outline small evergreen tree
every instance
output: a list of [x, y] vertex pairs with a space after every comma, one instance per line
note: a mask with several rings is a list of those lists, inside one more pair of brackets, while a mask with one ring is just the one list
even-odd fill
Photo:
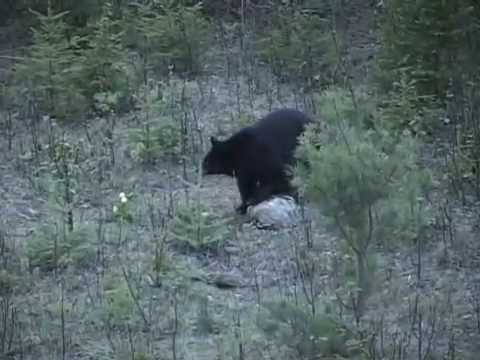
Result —
[[[379, 69], [377, 79], [383, 93], [387, 94], [382, 110], [385, 115], [385, 120], [392, 120], [397, 128], [413, 127], [417, 130], [433, 132], [440, 125], [455, 123], [455, 132], [450, 134], [451, 154], [447, 170], [454, 190], [465, 202], [465, 188], [472, 186], [480, 199], [480, 155], [478, 151], [480, 140], [478, 116], [479, 102], [480, 66], [478, 60], [480, 56], [480, 4], [473, 0], [446, 1], [410, 0], [390, 0], [385, 2], [385, 12], [381, 29], [381, 41], [382, 45], [378, 60]], [[407, 100], [410, 104], [410, 110], [415, 113], [415, 120], [399, 121], [398, 103]], [[446, 108], [446, 115], [440, 117], [438, 112], [439, 104]]]
[[201, 11], [201, 4], [190, 5], [180, 2], [169, 0], [162, 0], [154, 5], [146, 4], [137, 4], [127, 17], [127, 35], [126, 40], [127, 46], [136, 50], [140, 57], [142, 65], [142, 76], [143, 84], [146, 84], [147, 74], [152, 71], [156, 74], [167, 75], [172, 67], [175, 73], [193, 75], [197, 74], [202, 71], [204, 58], [209, 48], [208, 43], [211, 34], [210, 25], [204, 17]]
[[103, 5], [102, 16], [94, 26], [88, 40], [88, 47], [82, 52], [82, 76], [79, 80], [84, 94], [89, 101], [90, 105], [102, 113], [118, 110], [119, 101], [122, 97], [126, 97], [128, 93], [128, 74], [124, 60], [125, 56], [125, 51], [122, 44], [123, 31], [120, 30], [120, 21], [114, 18], [111, 1], [108, 1]]
[[162, 40], [159, 45], [161, 51], [164, 55], [168, 65], [173, 64], [177, 73], [186, 73], [192, 75], [199, 74], [202, 70], [204, 65], [203, 62], [209, 48], [208, 43], [211, 35], [210, 25], [206, 20], [201, 11], [201, 3], [189, 6], [181, 2], [169, 0], [163, 0], [161, 5], [163, 25], [162, 28]]
[[480, 12], [480, 7], [477, 2], [472, 0], [452, 1], [402, 0], [390, 0], [385, 2], [385, 12], [381, 30], [382, 47], [379, 58], [380, 71], [379, 76], [381, 85], [387, 89], [392, 89], [392, 85], [403, 75], [407, 75], [407, 82], [414, 79], [419, 95], [437, 95], [445, 98], [451, 81], [455, 75], [476, 70], [476, 60], [480, 54], [478, 50], [479, 39], [478, 16]]
[[125, 41], [126, 47], [135, 49], [140, 59], [140, 63], [138, 69], [137, 78], [139, 82], [144, 88], [148, 86], [148, 79], [153, 77], [155, 69], [161, 61], [161, 54], [158, 48], [157, 44], [161, 41], [162, 31], [160, 31], [162, 19], [159, 13], [149, 4], [136, 4], [127, 14], [124, 20], [125, 26]]
[[257, 325], [267, 336], [272, 338], [277, 342], [279, 346], [284, 346], [293, 351], [297, 358], [304, 359], [348, 359], [353, 358], [360, 353], [360, 344], [353, 339], [353, 334], [342, 324], [329, 314], [320, 314], [314, 315], [308, 312], [300, 305], [285, 301], [269, 301], [264, 306], [266, 311], [260, 312], [257, 319]]
[[39, 112], [63, 119], [72, 116], [81, 114], [85, 108], [85, 98], [80, 95], [75, 82], [81, 69], [76, 63], [75, 51], [78, 47], [79, 38], [74, 36], [68, 40], [66, 36], [66, 26], [63, 19], [67, 13], [54, 14], [49, 7], [47, 15], [34, 12], [40, 24], [37, 28], [32, 29], [33, 33], [33, 44], [28, 51], [28, 55], [17, 64], [17, 83], [21, 94], [30, 98], [37, 106]]
[[259, 40], [257, 46], [260, 57], [263, 61], [272, 66], [275, 75], [282, 81], [295, 81], [299, 82], [308, 88], [324, 85], [330, 82], [333, 75], [333, 65], [336, 61], [335, 44], [332, 40], [328, 21], [314, 13], [302, 9], [290, 4], [278, 6], [273, 16], [272, 24]]
[[[305, 193], [306, 197], [321, 206], [324, 215], [331, 219], [345, 241], [346, 247], [356, 260], [356, 276], [358, 292], [352, 299], [357, 319], [362, 315], [368, 294], [371, 289], [371, 245], [379, 242], [388, 243], [388, 233], [414, 240], [423, 224], [423, 220], [419, 205], [426, 178], [416, 163], [415, 140], [406, 134], [401, 138], [391, 136], [383, 129], [367, 130], [355, 125], [355, 119], [348, 118], [348, 106], [346, 111], [339, 113], [333, 118], [323, 117], [327, 123], [326, 128], [319, 133], [309, 128], [297, 152], [301, 161], [297, 170], [296, 182]], [[327, 110], [324, 114], [333, 114]]]

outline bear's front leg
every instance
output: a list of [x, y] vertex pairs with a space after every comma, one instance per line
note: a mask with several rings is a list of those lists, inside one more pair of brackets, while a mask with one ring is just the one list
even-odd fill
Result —
[[253, 198], [256, 188], [256, 182], [255, 178], [252, 178], [248, 173], [244, 172], [238, 172], [236, 177], [237, 181], [237, 185], [240, 193], [241, 201], [241, 205], [235, 209], [241, 214], [245, 214], [248, 207], [251, 203], [250, 202]]

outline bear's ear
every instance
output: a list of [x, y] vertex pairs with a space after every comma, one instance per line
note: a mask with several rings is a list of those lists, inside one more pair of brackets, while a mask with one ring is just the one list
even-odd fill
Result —
[[211, 145], [214, 146], [218, 144], [219, 143], [219, 139], [218, 141], [215, 137], [211, 136], [210, 139]]

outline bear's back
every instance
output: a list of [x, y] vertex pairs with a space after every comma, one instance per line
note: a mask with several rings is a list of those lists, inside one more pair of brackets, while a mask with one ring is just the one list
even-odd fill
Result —
[[290, 162], [294, 151], [298, 143], [298, 138], [311, 120], [306, 114], [294, 109], [282, 109], [270, 113], [249, 128], [246, 128], [245, 131], [251, 134], [257, 144], [258, 143], [274, 152], [282, 157], [282, 162]]

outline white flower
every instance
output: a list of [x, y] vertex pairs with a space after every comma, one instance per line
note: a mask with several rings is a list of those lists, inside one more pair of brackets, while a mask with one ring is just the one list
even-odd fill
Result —
[[113, 213], [117, 213], [118, 209], [118, 208], [115, 204], [113, 207]]
[[121, 192], [119, 195], [119, 196], [121, 203], [126, 203], [128, 200], [124, 192]]

